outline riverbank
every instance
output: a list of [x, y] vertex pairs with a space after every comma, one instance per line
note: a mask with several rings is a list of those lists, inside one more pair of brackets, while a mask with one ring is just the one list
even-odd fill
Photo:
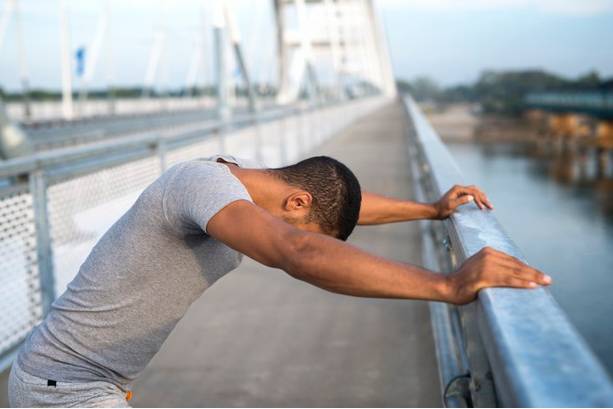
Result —
[[444, 107], [424, 106], [424, 112], [445, 143], [470, 143], [474, 142], [491, 143], [534, 142], [538, 135], [538, 129], [533, 128], [531, 124], [521, 118], [517, 118], [494, 115], [483, 115], [479, 113], [478, 105], [461, 103], [449, 105]]
[[468, 104], [457, 104], [441, 108], [433, 106], [422, 106], [423, 110], [430, 122], [435, 128], [443, 141], [451, 143], [464, 143], [473, 142], [475, 138], [475, 133], [478, 128], [480, 123], [480, 119], [475, 112], [475, 106]]

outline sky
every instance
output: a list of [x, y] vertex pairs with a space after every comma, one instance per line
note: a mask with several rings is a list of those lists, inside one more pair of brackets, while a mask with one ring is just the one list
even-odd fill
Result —
[[604, 76], [613, 76], [613, 0], [380, 0], [378, 4], [387, 32], [394, 66], [397, 77], [410, 78], [420, 75], [426, 75], [446, 85], [474, 81], [483, 69], [501, 69], [541, 68], [566, 76], [575, 77], [594, 69]]
[[[472, 82], [485, 69], [508, 69], [541, 68], [569, 77], [575, 77], [594, 69], [606, 76], [613, 76], [613, 0], [375, 0], [376, 8], [384, 25], [396, 77], [408, 79], [425, 74], [444, 85]], [[112, 64], [98, 64], [91, 83], [93, 87], [104, 87], [110, 77], [118, 85], [142, 85], [155, 35], [163, 26], [167, 31], [167, 41], [158, 78], [159, 82], [170, 87], [185, 85], [194, 50], [203, 45], [207, 51], [206, 63], [196, 78], [198, 82], [211, 82], [211, 31], [215, 2], [210, 0], [109, 0], [111, 4], [111, 45]], [[58, 0], [20, 0], [21, 19], [28, 74], [33, 87], [60, 88], [60, 40]], [[274, 80], [274, 26], [270, 0], [231, 0], [253, 77], [262, 80]], [[104, 0], [64, 0], [68, 11], [70, 42], [73, 53], [79, 46], [88, 46], [94, 39], [99, 16], [105, 5]], [[13, 90], [19, 87], [19, 64], [16, 20], [10, 18], [4, 39], [0, 46], [0, 87]], [[6, 7], [8, 0], [0, 0], [0, 11]]]

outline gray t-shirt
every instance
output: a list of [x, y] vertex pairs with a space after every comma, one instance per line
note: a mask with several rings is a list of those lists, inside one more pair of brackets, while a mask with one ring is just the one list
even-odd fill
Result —
[[[224, 164], [215, 162], [216, 158], [188, 161], [172, 167], [146, 189], [132, 206], [99, 240], [62, 296], [54, 302], [48, 315], [28, 336], [17, 359], [20, 366], [31, 375], [63, 382], [86, 382], [102, 380], [124, 386], [134, 380], [158, 351], [175, 326], [195, 300], [218, 279], [239, 265], [242, 255], [206, 234], [207, 222], [222, 208], [237, 200], [253, 201], [246, 189]], [[230, 156], [221, 156], [224, 160], [241, 165], [245, 163]]]

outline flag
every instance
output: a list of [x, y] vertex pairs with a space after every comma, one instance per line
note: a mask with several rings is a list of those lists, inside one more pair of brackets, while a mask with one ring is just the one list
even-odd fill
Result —
[[75, 54], [76, 62], [76, 73], [78, 77], [84, 76], [83, 75], [85, 70], [85, 60], [86, 50], [84, 46], [82, 46], [77, 49]]

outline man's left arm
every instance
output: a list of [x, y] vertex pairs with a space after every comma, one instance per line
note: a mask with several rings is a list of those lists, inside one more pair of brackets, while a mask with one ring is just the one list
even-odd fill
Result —
[[406, 200], [391, 198], [367, 192], [362, 192], [362, 199], [358, 225], [372, 225], [426, 219], [444, 219], [448, 217], [460, 206], [473, 201], [481, 209], [493, 209], [492, 205], [485, 194], [476, 186], [465, 186], [455, 185], [441, 199], [433, 203], [422, 203]]

